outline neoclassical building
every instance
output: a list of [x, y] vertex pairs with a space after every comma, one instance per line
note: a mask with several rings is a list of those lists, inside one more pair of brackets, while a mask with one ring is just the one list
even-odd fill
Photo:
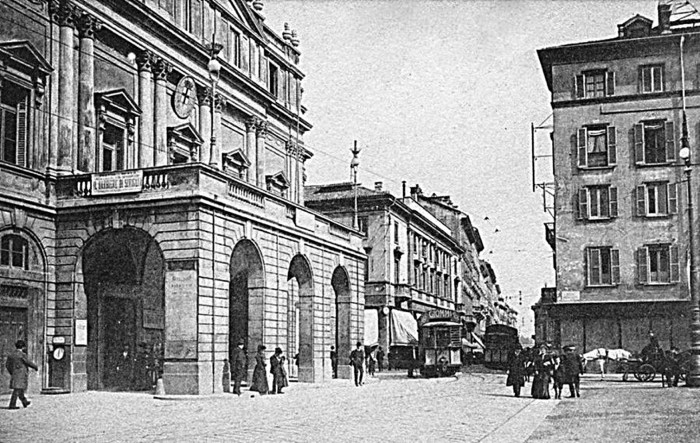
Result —
[[[282, 348], [290, 360], [289, 373], [301, 381], [318, 382], [331, 378], [329, 348], [334, 345], [343, 357], [363, 334], [364, 299], [362, 234], [303, 207], [304, 165], [312, 156], [302, 139], [311, 126], [304, 117], [297, 33], [286, 28], [280, 37], [264, 23], [263, 2], [191, 0], [5, 0], [0, 5], [0, 359], [21, 339], [28, 341], [30, 357], [41, 366], [31, 385], [36, 389], [79, 391], [148, 389], [159, 372], [167, 394], [201, 394], [221, 392], [224, 361], [238, 340], [244, 340], [251, 358], [258, 344]], [[347, 361], [341, 357], [340, 376], [350, 375]]]

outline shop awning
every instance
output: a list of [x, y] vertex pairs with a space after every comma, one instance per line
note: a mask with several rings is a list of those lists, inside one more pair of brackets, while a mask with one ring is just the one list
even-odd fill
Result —
[[370, 346], [377, 345], [379, 340], [379, 335], [378, 312], [376, 309], [366, 309], [364, 312], [364, 346]]
[[418, 345], [418, 325], [416, 320], [410, 312], [393, 309], [391, 312], [391, 345]]

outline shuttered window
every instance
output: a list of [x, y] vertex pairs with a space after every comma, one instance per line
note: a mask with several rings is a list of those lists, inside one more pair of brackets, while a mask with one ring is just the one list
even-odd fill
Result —
[[639, 89], [641, 93], [660, 92], [664, 90], [664, 69], [663, 65], [650, 65], [648, 66], [643, 66], [639, 68]]
[[596, 70], [592, 71], [587, 71], [575, 76], [574, 83], [574, 94], [576, 98], [591, 98], [611, 96], [615, 94], [615, 73], [610, 71], [602, 70]]
[[585, 261], [586, 265], [586, 286], [610, 286], [620, 284], [620, 273], [619, 250], [609, 247], [588, 247], [586, 251]]
[[0, 90], [0, 145], [1, 157], [3, 161], [21, 166], [27, 166], [28, 116], [28, 103], [29, 91], [9, 81], [3, 81]]
[[636, 215], [642, 217], [647, 217], [666, 216], [678, 213], [678, 189], [676, 183], [662, 182], [652, 182], [637, 186], [636, 192]]
[[610, 186], [591, 186], [579, 190], [578, 201], [578, 218], [581, 220], [600, 220], [614, 218], [618, 216], [617, 188]]
[[660, 120], [640, 123], [634, 125], [634, 146], [635, 162], [638, 164], [663, 164], [675, 161], [676, 157], [676, 148], [675, 126], [673, 122]]
[[577, 154], [579, 167], [584, 168], [607, 167], [615, 165], [617, 158], [617, 132], [614, 126], [604, 126], [592, 126], [581, 128], [577, 131]]
[[678, 245], [656, 244], [654, 245], [646, 245], [638, 249], [637, 254], [638, 283], [643, 284], [671, 284], [680, 282], [680, 267]]

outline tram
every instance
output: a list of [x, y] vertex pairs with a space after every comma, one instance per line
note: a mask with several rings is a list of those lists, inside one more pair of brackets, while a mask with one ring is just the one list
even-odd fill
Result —
[[446, 310], [435, 310], [424, 313], [419, 319], [419, 350], [420, 372], [423, 377], [450, 376], [461, 370], [461, 351], [462, 339], [465, 335], [465, 330], [457, 313]]
[[484, 343], [485, 347], [484, 354], [484, 365], [491, 368], [503, 369], [507, 368], [509, 356], [514, 349], [519, 346], [519, 338], [517, 329], [507, 325], [498, 324], [494, 324], [486, 327], [484, 338]]

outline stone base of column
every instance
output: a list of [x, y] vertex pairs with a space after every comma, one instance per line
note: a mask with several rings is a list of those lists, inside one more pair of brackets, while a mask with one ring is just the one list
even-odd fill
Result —
[[163, 379], [164, 389], [166, 395], [195, 395], [200, 394], [199, 383], [199, 362], [169, 362], [164, 362]]
[[313, 383], [315, 382], [314, 377], [314, 371], [313, 367], [299, 367], [298, 370], [298, 381], [304, 383]]
[[337, 374], [337, 378], [340, 379], [345, 379], [352, 380], [353, 378], [353, 369], [351, 365], [338, 365]]

